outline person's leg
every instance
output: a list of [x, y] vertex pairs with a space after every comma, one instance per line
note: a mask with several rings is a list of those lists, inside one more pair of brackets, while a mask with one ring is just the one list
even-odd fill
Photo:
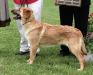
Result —
[[1, 21], [5, 21], [6, 19], [6, 4], [5, 6], [6, 0], [1, 0], [0, 3], [0, 19]]
[[20, 51], [23, 52], [27, 52], [29, 49], [28, 42], [26, 38], [25, 39], [25, 34], [24, 29], [21, 23], [20, 24], [20, 20], [16, 20], [17, 25], [19, 33], [20, 33], [21, 40], [20, 41]]
[[[22, 25], [20, 20], [16, 20], [18, 30], [20, 34], [21, 39], [20, 44], [20, 51], [17, 53], [15, 54], [23, 55], [29, 52], [28, 50], [29, 50], [28, 42], [26, 38], [25, 37], [25, 33], [23, 25]], [[22, 5], [13, 4], [15, 5], [15, 9], [19, 9], [21, 6]]]
[[[40, 22], [41, 22], [41, 13], [43, 2], [43, 0], [38, 0], [38, 1], [31, 4], [28, 4], [28, 8], [32, 9], [33, 10], [33, 14], [34, 14], [36, 20]], [[39, 47], [37, 50], [37, 54], [40, 50], [40, 49]]]
[[87, 6], [81, 6], [83, 7], [74, 9], [74, 13], [75, 23], [75, 27], [81, 30], [82, 33], [85, 38], [87, 34], [88, 21], [89, 9], [89, 5], [85, 5]]
[[34, 13], [35, 19], [40, 22], [41, 22], [41, 9], [42, 11], [43, 0], [39, 0], [33, 3], [28, 5], [28, 8], [31, 8], [33, 11], [33, 15]]
[[10, 19], [8, 7], [8, 1], [6, 0], [0, 0], [0, 27], [4, 27], [10, 24], [11, 19]]
[[68, 6], [59, 6], [59, 10], [60, 20], [60, 24], [63, 25], [67, 25], [72, 26], [73, 18], [73, 8]]
[[[63, 25], [67, 25], [72, 26], [73, 18], [73, 12], [72, 7], [66, 6], [59, 6], [59, 10], [60, 20], [60, 24]], [[68, 47], [64, 45], [61, 45], [60, 55], [64, 55], [63, 56], [70, 54]]]

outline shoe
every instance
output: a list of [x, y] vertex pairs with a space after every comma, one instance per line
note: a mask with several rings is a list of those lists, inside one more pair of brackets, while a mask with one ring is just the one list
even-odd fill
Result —
[[[14, 55], [24, 55], [29, 54], [29, 51], [25, 52], [19, 51], [21, 52], [19, 52]], [[37, 56], [39, 56], [38, 52], [36, 55]]]
[[60, 51], [59, 55], [64, 56], [69, 56], [71, 53], [68, 51], [60, 50]]
[[64, 45], [61, 45], [61, 49], [59, 55], [63, 56], [67, 56], [71, 54], [68, 47]]
[[20, 51], [15, 54], [16, 55], [25, 55], [29, 53], [29, 51], [25, 52]]
[[40, 55], [38, 54], [37, 52], [36, 57]]
[[36, 53], [38, 54], [40, 52], [40, 48], [38, 48]]

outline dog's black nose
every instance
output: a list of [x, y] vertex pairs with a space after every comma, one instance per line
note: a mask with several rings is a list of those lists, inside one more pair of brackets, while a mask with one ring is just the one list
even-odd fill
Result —
[[21, 19], [21, 16], [16, 16], [12, 18], [16, 20]]

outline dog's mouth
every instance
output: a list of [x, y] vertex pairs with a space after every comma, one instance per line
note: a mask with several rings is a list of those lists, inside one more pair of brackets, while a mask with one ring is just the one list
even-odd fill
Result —
[[11, 11], [15, 16], [12, 18], [16, 20], [21, 19], [20, 11], [16, 9], [15, 9]]
[[16, 15], [12, 18], [16, 20], [21, 19], [21, 16], [20, 15]]

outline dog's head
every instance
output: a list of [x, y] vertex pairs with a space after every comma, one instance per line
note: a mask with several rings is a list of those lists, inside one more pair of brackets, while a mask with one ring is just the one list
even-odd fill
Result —
[[17, 9], [19, 10], [15, 9], [11, 11], [14, 15], [17, 15], [13, 18], [15, 19], [19, 19], [24, 18], [25, 19], [29, 19], [33, 13], [33, 11], [32, 10], [28, 8], [23, 7], [19, 9]]

